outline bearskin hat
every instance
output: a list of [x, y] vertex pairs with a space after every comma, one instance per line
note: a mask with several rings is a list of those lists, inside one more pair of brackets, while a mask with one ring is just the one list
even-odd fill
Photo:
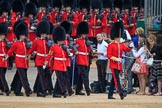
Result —
[[74, 3], [74, 0], [63, 0], [63, 3], [64, 7], [73, 7]]
[[131, 9], [132, 6], [130, 5], [132, 5], [131, 0], [125, 0], [124, 3], [124, 9]]
[[49, 22], [48, 22], [44, 20], [43, 20], [37, 25], [36, 34], [39, 38], [41, 34], [50, 34], [50, 26]]
[[123, 2], [121, 1], [123, 0], [115, 0], [114, 3], [114, 7], [118, 7], [118, 8], [122, 9]]
[[80, 0], [79, 4], [80, 8], [80, 9], [85, 8], [89, 10], [90, 8], [90, 0]]
[[0, 34], [3, 35], [7, 35], [8, 31], [8, 24], [6, 22], [2, 22], [1, 24], [0, 22]]
[[135, 7], [139, 7], [140, 5], [140, 0], [132, 0], [132, 6]]
[[101, 9], [102, 8], [102, 4], [101, 0], [92, 0], [92, 9]]
[[15, 34], [16, 28], [16, 27], [19, 23], [23, 22], [23, 20], [19, 20], [15, 22], [13, 26], [13, 30]]
[[[19, 0], [22, 1], [23, 5], [25, 6], [27, 4], [27, 0]], [[18, 0], [14, 0], [16, 1]]]
[[9, 2], [5, 1], [3, 1], [0, 5], [0, 13], [5, 12], [6, 12], [10, 13], [11, 9], [11, 6]]
[[120, 22], [116, 22], [112, 25], [110, 33], [110, 38], [114, 40], [115, 38], [119, 38], [120, 37], [121, 38], [124, 32], [124, 29], [122, 21], [118, 21]]
[[112, 8], [113, 3], [112, 0], [102, 0], [103, 8]]
[[37, 8], [35, 4], [31, 2], [27, 4], [26, 3], [25, 10], [25, 16], [29, 16], [27, 15], [31, 14], [35, 16], [37, 13]]
[[30, 0], [28, 1], [34, 3], [37, 8], [38, 8], [38, 0]]
[[89, 34], [89, 26], [87, 22], [83, 21], [79, 23], [77, 27], [77, 35], [85, 34]]
[[72, 32], [72, 26], [70, 22], [68, 21], [64, 21], [59, 25], [62, 26], [65, 30], [66, 34], [71, 34]]
[[62, 3], [61, 0], [54, 0], [52, 1], [53, 7], [56, 7], [61, 8], [62, 7]]
[[48, 0], [38, 0], [38, 3], [39, 7], [44, 7], [48, 8], [50, 4], [50, 1]]
[[24, 5], [22, 1], [20, 0], [15, 0], [12, 4], [12, 10], [17, 13], [18, 12], [23, 12], [24, 10]]
[[20, 39], [20, 35], [24, 35], [27, 36], [28, 34], [28, 28], [26, 23], [22, 21], [21, 23], [20, 21], [19, 25], [18, 23], [15, 29], [15, 34], [18, 40]]
[[65, 40], [65, 36], [66, 38], [65, 33], [66, 35], [64, 28], [60, 26], [59, 26], [55, 28], [53, 32], [53, 39], [56, 44], [58, 42], [56, 41], [61, 41]]

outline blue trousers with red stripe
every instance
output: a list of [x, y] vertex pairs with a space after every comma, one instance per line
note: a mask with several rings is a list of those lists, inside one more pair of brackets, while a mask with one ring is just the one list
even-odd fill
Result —
[[109, 97], [113, 96], [114, 87], [116, 86], [116, 88], [120, 96], [123, 96], [123, 91], [121, 87], [119, 76], [120, 70], [114, 69], [112, 69], [112, 75], [113, 77], [112, 78], [110, 87], [108, 95]]

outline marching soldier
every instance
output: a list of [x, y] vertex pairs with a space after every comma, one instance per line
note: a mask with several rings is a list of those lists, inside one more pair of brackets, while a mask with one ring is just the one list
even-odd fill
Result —
[[31, 88], [30, 88], [27, 76], [27, 70], [29, 66], [28, 53], [28, 51], [30, 47], [29, 43], [26, 42], [26, 38], [28, 34], [28, 31], [26, 23], [22, 22], [21, 22], [16, 26], [15, 30], [16, 38], [17, 36], [17, 41], [13, 43], [11, 47], [7, 53], [7, 55], [4, 60], [8, 60], [7, 59], [10, 55], [11, 57], [14, 52], [15, 54], [15, 62], [17, 70], [18, 76], [18, 78], [16, 84], [16, 89], [14, 91], [15, 95], [18, 96], [23, 96], [23, 93], [22, 95], [21, 90], [22, 86], [25, 90], [26, 96], [30, 96], [32, 93]]
[[92, 0], [92, 7], [93, 11], [92, 16], [90, 20], [92, 20], [92, 28], [91, 28], [93, 32], [93, 37], [88, 38], [95, 43], [96, 46], [97, 43], [96, 36], [98, 33], [102, 33], [103, 31], [103, 27], [105, 27], [104, 23], [105, 21], [102, 11], [102, 2], [99, 0]]
[[120, 0], [114, 0], [114, 4], [115, 12], [115, 16], [113, 20], [115, 22], [116, 22], [120, 19], [118, 18], [121, 18], [121, 16], [120, 12], [122, 8], [122, 1]]
[[0, 87], [2, 87], [2, 89], [6, 94], [6, 96], [9, 96], [9, 88], [5, 77], [8, 65], [8, 61], [3, 61], [3, 60], [7, 53], [7, 51], [10, 47], [10, 46], [7, 41], [5, 36], [6, 36], [8, 32], [8, 28], [7, 23], [3, 22], [1, 23], [0, 24]]
[[110, 61], [110, 65], [109, 65], [110, 67], [109, 68], [111, 69], [113, 78], [112, 78], [109, 92], [108, 97], [108, 99], [116, 99], [113, 97], [113, 93], [114, 87], [115, 85], [121, 99], [122, 100], [123, 100], [125, 96], [121, 87], [120, 83], [119, 74], [122, 70], [122, 55], [123, 51], [126, 52], [130, 52], [128, 51], [132, 50], [123, 43], [120, 43], [120, 39], [122, 35], [123, 31], [123, 26], [122, 21], [119, 22], [117, 22], [113, 24], [111, 29], [110, 36], [113, 41], [114, 39], [114, 42], [113, 42], [108, 45], [107, 52], [107, 56]]
[[78, 46], [78, 52], [76, 58], [76, 63], [78, 66], [79, 76], [76, 89], [76, 95], [85, 95], [85, 94], [81, 92], [82, 88], [82, 84], [83, 82], [87, 95], [88, 96], [89, 96], [91, 91], [90, 92], [89, 83], [89, 66], [90, 62], [89, 64], [90, 47], [86, 44], [86, 40], [87, 36], [89, 33], [89, 27], [87, 22], [83, 21], [84, 22], [80, 22], [77, 28], [77, 34], [79, 37], [75, 42]]
[[30, 41], [34, 41], [36, 37], [35, 31], [36, 31], [37, 22], [38, 22], [35, 18], [35, 17], [37, 13], [37, 9], [35, 4], [31, 2], [30, 2], [26, 4], [25, 9], [25, 18], [23, 19], [24, 21], [28, 26], [29, 33], [28, 37]]
[[63, 47], [64, 42], [65, 38], [65, 32], [64, 28], [63, 28], [59, 26], [55, 28], [53, 33], [53, 37], [54, 41], [56, 44], [55, 44], [50, 48], [49, 55], [48, 55], [46, 60], [45, 65], [49, 62], [51, 58], [54, 58], [53, 69], [55, 71], [57, 78], [55, 85], [53, 96], [55, 98], [61, 98], [59, 97], [64, 96], [65, 99], [67, 95], [67, 91], [65, 82], [66, 82], [65, 78], [67, 70], [66, 60], [68, 55], [67, 54]]
[[60, 25], [61, 20], [62, 21], [61, 17], [62, 19], [62, 11], [61, 7], [62, 9], [62, 4], [61, 0], [53, 0], [53, 10], [50, 14], [51, 18], [50, 17], [50, 22], [51, 22], [56, 26]]
[[[36, 65], [38, 72], [38, 82], [36, 79], [37, 89], [37, 96], [40, 97], [45, 97], [47, 93], [46, 94], [47, 88], [45, 76], [45, 74], [50, 73], [50, 70], [48, 64], [47, 67], [43, 67], [45, 60], [49, 51], [49, 47], [50, 48], [47, 44], [47, 35], [50, 34], [50, 26], [48, 22], [46, 21], [41, 21], [37, 26], [36, 34], [38, 38], [33, 41], [33, 44], [30, 50], [29, 51], [29, 55], [31, 55], [35, 50], [36, 54], [35, 65]], [[47, 83], [51, 83], [51, 82], [49, 78], [48, 82], [49, 80], [50, 82]]]
[[113, 4], [111, 0], [103, 0], [104, 16], [106, 21], [105, 22], [106, 27], [103, 27], [103, 31], [108, 35], [110, 35], [110, 33], [111, 27], [114, 22], [113, 23], [114, 14], [113, 10], [114, 12], [113, 8], [112, 4], [113, 6]]
[[48, 14], [49, 2], [50, 4], [49, 0], [38, 0], [38, 4], [40, 9], [40, 13], [39, 11], [37, 15], [38, 22], [42, 21], [44, 19], [45, 20], [49, 20], [49, 15], [48, 17], [49, 12]]
[[74, 4], [74, 0], [64, 0], [63, 4], [65, 8], [65, 12], [62, 14], [62, 20], [66, 21], [64, 20], [69, 21], [72, 25], [72, 35], [71, 33], [72, 38], [76, 38], [76, 28], [78, 24], [79, 20], [78, 22], [78, 14], [75, 12], [73, 12]]
[[[91, 20], [92, 12], [91, 14], [90, 4], [90, 0], [80, 0], [79, 4], [80, 10], [80, 14], [78, 16], [80, 23], [82, 21], [86, 21], [88, 23], [89, 27], [92, 27], [93, 22], [92, 21], [94, 20]], [[93, 31], [91, 28], [88, 35], [89, 38], [92, 38], [93, 36]]]
[[[71, 23], [67, 21], [64, 21], [59, 25], [65, 29], [65, 34], [66, 32], [65, 36], [66, 35], [64, 42], [65, 45], [69, 47], [69, 49], [73, 50], [73, 45], [74, 43], [72, 38], [70, 37], [72, 32], [72, 27]], [[71, 57], [67, 56], [66, 61], [67, 70], [66, 75], [66, 83], [68, 91], [69, 96], [70, 96], [74, 93], [71, 86], [70, 79], [71, 64]]]

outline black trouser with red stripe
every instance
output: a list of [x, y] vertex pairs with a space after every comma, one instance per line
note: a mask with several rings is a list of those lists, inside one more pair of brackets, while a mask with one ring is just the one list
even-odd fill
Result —
[[112, 69], [112, 77], [113, 75], [111, 82], [110, 89], [109, 90], [108, 97], [114, 96], [113, 95], [115, 85], [116, 87], [116, 88], [120, 96], [123, 96], [123, 91], [121, 87], [120, 80], [119, 76], [120, 70], [114, 69]]
[[30, 88], [27, 76], [27, 69], [23, 68], [17, 68], [18, 80], [16, 82], [16, 87], [14, 91], [15, 94], [19, 94], [21, 91], [22, 86], [27, 94], [28, 93], [31, 91], [31, 88]]
[[55, 85], [54, 92], [54, 94], [65, 94], [67, 92], [65, 82], [65, 78], [66, 74], [65, 76], [66, 72], [59, 71], [55, 71], [57, 78]]
[[1, 86], [3, 91], [6, 92], [10, 91], [9, 90], [9, 89], [5, 76], [7, 68], [0, 67], [0, 81], [1, 83], [0, 84], [3, 84]]
[[83, 83], [85, 88], [85, 89], [87, 93], [90, 92], [89, 83], [89, 67], [88, 66], [78, 65], [79, 77], [77, 86], [76, 91], [77, 92], [81, 92], [82, 88], [83, 88], [82, 85]]
[[38, 66], [37, 68], [38, 72], [38, 76], [37, 89], [37, 93], [45, 93], [47, 89], [45, 75], [45, 69], [43, 69], [43, 66]]

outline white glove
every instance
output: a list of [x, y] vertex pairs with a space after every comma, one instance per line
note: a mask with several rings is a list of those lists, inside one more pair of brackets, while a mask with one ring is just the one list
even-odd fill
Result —
[[46, 67], [46, 65], [43, 65], [43, 69], [47, 68]]
[[116, 61], [118, 62], [122, 62], [122, 58], [117, 58]]
[[132, 41], [129, 45], [130, 48], [134, 48], [135, 47], [133, 42]]

